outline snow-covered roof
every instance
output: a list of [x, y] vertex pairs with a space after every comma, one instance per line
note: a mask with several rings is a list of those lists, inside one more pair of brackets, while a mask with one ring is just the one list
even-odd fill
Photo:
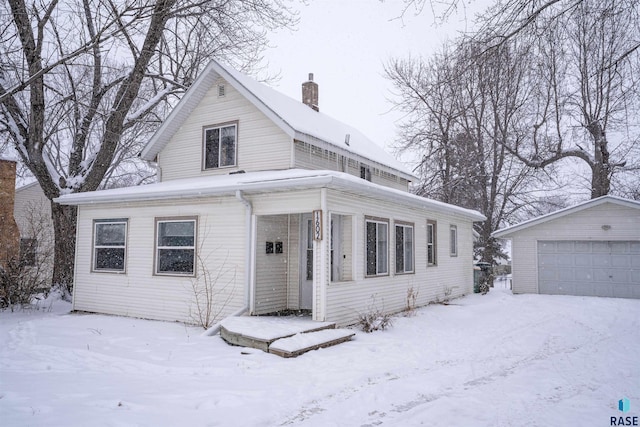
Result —
[[[371, 162], [373, 166], [391, 169], [407, 180], [415, 180], [416, 176], [403, 164], [356, 129], [325, 114], [314, 110], [301, 102], [293, 99], [229, 67], [212, 60], [207, 66], [151, 139], [141, 153], [142, 158], [151, 161], [161, 151], [218, 78], [223, 78], [277, 125], [290, 137], [324, 148], [323, 144], [329, 144], [337, 153], [346, 152]], [[346, 135], [349, 135], [349, 145], [345, 143]]]
[[515, 225], [498, 230], [493, 233], [493, 236], [498, 238], [507, 237], [516, 232], [553, 220], [590, 208], [606, 203], [610, 203], [633, 208], [640, 209], [640, 202], [611, 195], [607, 195], [587, 201], [571, 207], [566, 208], [525, 221]]
[[284, 191], [296, 189], [319, 188], [323, 187], [350, 190], [360, 194], [381, 198], [408, 206], [463, 216], [474, 221], [485, 221], [485, 217], [477, 211], [467, 209], [422, 197], [403, 191], [379, 185], [342, 172], [323, 170], [312, 170], [290, 169], [289, 170], [256, 172], [218, 176], [211, 176], [174, 180], [139, 186], [80, 193], [66, 194], [54, 200], [59, 203], [70, 205], [86, 205], [108, 203], [120, 203], [161, 200], [176, 200], [228, 195], [232, 195], [239, 191], [249, 194]]

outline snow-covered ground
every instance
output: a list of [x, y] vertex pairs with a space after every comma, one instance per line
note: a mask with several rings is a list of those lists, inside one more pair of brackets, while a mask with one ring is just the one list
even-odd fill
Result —
[[[417, 425], [450, 426], [609, 426], [611, 416], [640, 416], [640, 300], [531, 295], [512, 296], [509, 290], [496, 287], [487, 296], [471, 295], [446, 305], [432, 305], [417, 311], [413, 317], [397, 317], [391, 330], [369, 334], [358, 332], [354, 341], [289, 359], [225, 344], [219, 337], [203, 337], [198, 329], [178, 324], [99, 315], [69, 314], [69, 305], [59, 301], [40, 310], [0, 314], [0, 426], [268, 426], [291, 425], [335, 426]], [[626, 396], [630, 401], [630, 412], [618, 412], [617, 401]]]

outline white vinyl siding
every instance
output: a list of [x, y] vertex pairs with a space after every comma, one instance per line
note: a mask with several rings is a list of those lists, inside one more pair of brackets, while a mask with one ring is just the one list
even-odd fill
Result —
[[[250, 283], [256, 286], [254, 306], [266, 312], [284, 307], [295, 309], [299, 303], [300, 263], [300, 216], [323, 208], [323, 240], [314, 242], [313, 275], [314, 279], [313, 320], [331, 320], [343, 325], [356, 323], [358, 314], [368, 311], [374, 302], [387, 312], [396, 312], [405, 309], [407, 292], [411, 289], [418, 295], [417, 305], [444, 298], [446, 291], [453, 298], [472, 291], [472, 224], [470, 220], [443, 212], [436, 212], [420, 207], [408, 207], [395, 202], [351, 192], [327, 188], [255, 195], [245, 195], [253, 206], [253, 226], [255, 242], [252, 253], [258, 269]], [[202, 257], [209, 260], [205, 265], [220, 285], [220, 316], [226, 316], [243, 308], [247, 301], [245, 273], [247, 251], [245, 247], [247, 226], [245, 205], [232, 196], [204, 198], [200, 200], [163, 201], [104, 205], [84, 205], [79, 207], [76, 261], [76, 285], [74, 289], [74, 309], [163, 320], [194, 322], [189, 312], [193, 309], [193, 284], [203, 276], [202, 263], [197, 263], [197, 277], [154, 275], [155, 218], [197, 217], [197, 248]], [[386, 224], [406, 223], [414, 225], [414, 275], [387, 274], [366, 278], [366, 218], [384, 218]], [[106, 210], [112, 218], [129, 218], [127, 245], [127, 275], [98, 274], [90, 271], [93, 219], [104, 217]], [[427, 268], [426, 263], [416, 261], [427, 259], [426, 230], [427, 219], [447, 224], [456, 223], [458, 231], [458, 257], [442, 257], [436, 266]], [[343, 277], [341, 281], [331, 280], [331, 219], [342, 218], [343, 271], [352, 275]], [[283, 254], [266, 254], [266, 241], [283, 242]], [[448, 248], [448, 233], [438, 233], [436, 245]], [[388, 266], [395, 266], [393, 246], [388, 255]]]
[[368, 164], [361, 163], [353, 159], [348, 158], [329, 149], [325, 148], [319, 148], [313, 145], [299, 141], [295, 141], [295, 167], [298, 168], [316, 170], [333, 170], [347, 173], [354, 176], [361, 177], [361, 166], [366, 166], [369, 171], [369, 181], [384, 186], [397, 189], [404, 191], [408, 191], [408, 181], [394, 174], [380, 170]]
[[[631, 241], [640, 241], [640, 216], [637, 209], [610, 203], [603, 203], [559, 218], [550, 220], [513, 233], [504, 237], [512, 240], [512, 284], [514, 293], [538, 293], [538, 241]], [[604, 230], [602, 225], [611, 225], [610, 229]]]
[[[292, 161], [292, 140], [286, 134], [230, 85], [220, 79], [211, 87], [197, 107], [193, 110], [160, 154], [158, 159], [162, 181], [209, 175], [227, 174], [235, 170], [253, 171], [291, 168]], [[238, 136], [237, 141], [237, 164], [233, 167], [204, 169], [203, 129], [214, 124], [237, 123]], [[225, 84], [225, 97], [218, 97], [218, 84]]]
[[[198, 249], [203, 259], [208, 259], [207, 269], [217, 280], [216, 290], [220, 304], [214, 307], [223, 316], [227, 316], [244, 306], [245, 229], [245, 206], [233, 197], [222, 197], [200, 201], [183, 201], [179, 204], [172, 202], [156, 202], [151, 206], [144, 202], [122, 205], [112, 204], [107, 207], [103, 205], [80, 206], [78, 216], [78, 231], [73, 306], [76, 310], [172, 321], [195, 322], [190, 314], [194, 309], [194, 280], [202, 280], [203, 268], [198, 264], [198, 277], [155, 275], [155, 237], [156, 217], [171, 217], [198, 216]], [[104, 274], [91, 271], [93, 218], [104, 218], [105, 210], [114, 218], [129, 218], [128, 226], [126, 275]]]
[[[399, 312], [406, 308], [407, 291], [411, 288], [418, 294], [417, 305], [424, 305], [436, 300], [442, 300], [449, 289], [453, 298], [473, 292], [473, 249], [472, 222], [449, 214], [405, 207], [395, 203], [349, 193], [329, 190], [327, 197], [328, 209], [344, 215], [352, 215], [354, 224], [353, 231], [353, 242], [354, 278], [350, 281], [329, 283], [326, 288], [326, 312], [323, 319], [334, 321], [342, 325], [357, 323], [357, 315], [371, 309], [374, 303], [386, 312]], [[438, 265], [428, 267], [424, 261], [414, 263], [414, 275], [387, 275], [366, 277], [365, 219], [369, 217], [388, 218], [392, 222], [410, 222], [414, 224], [414, 260], [426, 260], [427, 253], [426, 238], [426, 228], [427, 220], [448, 224], [454, 219], [458, 230], [458, 257], [444, 257], [438, 260]], [[449, 248], [449, 233], [436, 233], [436, 245], [445, 248]], [[390, 259], [390, 265], [396, 265], [393, 255]]]
[[[256, 246], [256, 285], [254, 314], [266, 314], [287, 309], [287, 284], [289, 241], [288, 229], [289, 215], [269, 215], [257, 217]], [[275, 248], [277, 244], [282, 245], [282, 252], [278, 254]], [[267, 253], [267, 242], [271, 245], [272, 251]]]

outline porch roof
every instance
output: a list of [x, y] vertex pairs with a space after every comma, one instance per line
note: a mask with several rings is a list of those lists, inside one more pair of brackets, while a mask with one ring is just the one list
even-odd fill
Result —
[[326, 170], [312, 170], [291, 169], [287, 170], [256, 172], [218, 176], [209, 176], [169, 181], [147, 185], [64, 195], [54, 200], [59, 203], [69, 205], [84, 205], [165, 200], [177, 200], [229, 195], [233, 195], [238, 191], [248, 194], [255, 194], [315, 188], [331, 188], [341, 190], [347, 190], [363, 195], [391, 201], [412, 207], [460, 215], [475, 221], [484, 221], [486, 217], [476, 211], [425, 198], [403, 191], [379, 185], [345, 173]]

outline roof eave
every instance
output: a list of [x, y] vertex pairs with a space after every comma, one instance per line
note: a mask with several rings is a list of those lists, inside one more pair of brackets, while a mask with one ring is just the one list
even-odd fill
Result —
[[236, 191], [240, 190], [246, 192], [283, 191], [298, 188], [307, 188], [322, 187], [330, 182], [330, 176], [318, 176], [304, 177], [292, 179], [273, 180], [231, 184], [227, 186], [210, 188], [194, 188], [187, 190], [183, 188], [170, 189], [165, 191], [141, 193], [119, 194], [107, 194], [101, 195], [99, 191], [85, 194], [81, 193], [64, 195], [53, 200], [58, 203], [68, 205], [90, 205], [116, 203], [124, 203], [142, 201], [156, 201], [190, 199], [203, 198], [217, 196], [235, 195]]
[[221, 77], [237, 90], [290, 137], [293, 138], [295, 133], [292, 127], [281, 117], [273, 111], [214, 60], [212, 60], [199, 75], [195, 81], [154, 134], [140, 154], [141, 159], [152, 161], [168, 143], [193, 110], [202, 100], [215, 81]]
[[609, 195], [605, 195], [585, 202], [537, 217], [523, 222], [494, 232], [491, 236], [498, 238], [506, 238], [513, 234], [528, 228], [550, 221], [590, 208], [606, 203], [610, 203], [633, 208], [640, 209], [640, 202]]
[[99, 194], [99, 192], [70, 194], [54, 199], [57, 203], [69, 205], [91, 205], [120, 203], [191, 199], [218, 196], [235, 195], [236, 191], [240, 190], [248, 194], [264, 192], [275, 192], [299, 189], [319, 188], [326, 187], [342, 190], [346, 189], [375, 198], [384, 198], [410, 207], [428, 209], [434, 211], [461, 216], [475, 222], [487, 220], [485, 216], [475, 211], [423, 198], [403, 191], [385, 187], [362, 180], [357, 180], [331, 173], [309, 176], [240, 183], [233, 183], [223, 187], [207, 188], [194, 188], [187, 190], [181, 187], [158, 192], [133, 192], [129, 194], [111, 193]]

